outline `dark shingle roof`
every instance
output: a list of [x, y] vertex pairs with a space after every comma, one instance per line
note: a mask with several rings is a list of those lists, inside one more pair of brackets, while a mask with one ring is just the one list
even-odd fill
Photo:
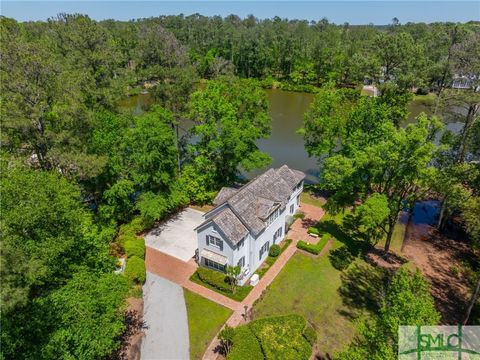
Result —
[[269, 169], [264, 173], [243, 186], [239, 189], [223, 188], [216, 197], [214, 203], [216, 206], [226, 203], [226, 209], [220, 212], [211, 219], [225, 234], [235, 244], [241, 240], [250, 231], [255, 235], [259, 234], [265, 227], [265, 221], [272, 212], [278, 207], [284, 207], [287, 203], [296, 185], [306, 177], [302, 172], [288, 168], [289, 167], [285, 165], [277, 169]]

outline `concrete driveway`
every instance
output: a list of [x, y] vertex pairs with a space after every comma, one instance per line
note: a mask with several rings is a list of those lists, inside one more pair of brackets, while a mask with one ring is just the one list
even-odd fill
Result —
[[186, 262], [193, 257], [198, 246], [196, 232], [193, 230], [204, 221], [202, 212], [189, 208], [187, 208], [160, 226], [150, 231], [145, 237], [146, 245]]
[[143, 287], [144, 305], [144, 320], [147, 327], [144, 338], [141, 345], [141, 360], [189, 360], [189, 337], [187, 311], [182, 287], [176, 284], [151, 273], [147, 271], [146, 276], [146, 281]]

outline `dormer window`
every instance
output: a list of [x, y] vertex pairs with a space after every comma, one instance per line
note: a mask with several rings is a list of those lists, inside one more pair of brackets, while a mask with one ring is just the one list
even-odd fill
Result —
[[280, 214], [280, 208], [278, 208], [274, 211], [273, 211], [267, 219], [266, 223], [267, 225], [268, 226], [276, 220]]

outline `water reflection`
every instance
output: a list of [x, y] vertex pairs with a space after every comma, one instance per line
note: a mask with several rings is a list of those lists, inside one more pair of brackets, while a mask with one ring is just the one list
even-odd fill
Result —
[[[314, 183], [318, 181], [319, 170], [316, 159], [310, 158], [305, 150], [302, 136], [297, 133], [298, 128], [302, 127], [304, 115], [313, 100], [313, 95], [308, 93], [290, 92], [277, 89], [270, 89], [266, 91], [270, 106], [270, 115], [272, 119], [272, 132], [270, 138], [258, 140], [258, 145], [261, 151], [268, 153], [272, 159], [271, 167], [278, 167], [285, 164], [291, 167], [305, 172], [307, 182]], [[142, 93], [125, 99], [119, 104], [121, 109], [137, 114], [144, 112], [154, 101], [152, 94]], [[406, 126], [414, 121], [421, 112], [432, 115], [432, 106], [428, 102], [421, 100], [414, 100], [409, 106], [409, 117], [401, 126]], [[463, 127], [463, 123], [452, 120], [446, 122], [446, 129], [459, 133]], [[185, 133], [192, 123], [185, 121], [180, 124], [181, 134]], [[246, 177], [250, 178], [264, 171], [266, 169], [260, 169], [244, 174]]]

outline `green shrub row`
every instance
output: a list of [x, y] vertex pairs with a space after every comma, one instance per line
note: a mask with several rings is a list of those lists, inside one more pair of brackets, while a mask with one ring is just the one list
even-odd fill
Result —
[[146, 274], [145, 264], [144, 260], [136, 256], [132, 256], [127, 259], [126, 266], [124, 273], [127, 278], [131, 281], [137, 284], [142, 284], [145, 282]]
[[127, 256], [128, 257], [130, 257], [135, 256], [145, 260], [145, 241], [142, 237], [137, 239], [130, 239], [125, 242], [124, 245], [125, 252]]
[[219, 290], [227, 292], [231, 292], [230, 286], [226, 280], [226, 275], [217, 271], [216, 271], [202, 267], [197, 268], [197, 273], [200, 280]]
[[320, 230], [319, 230], [315, 227], [309, 227], [308, 229], [308, 233], [310, 234], [314, 234], [320, 236], [321, 234]]
[[318, 255], [322, 250], [328, 241], [330, 237], [330, 235], [328, 234], [324, 234], [320, 240], [315, 244], [311, 244], [307, 243], [304, 241], [300, 240], [297, 244], [297, 248], [306, 251], [315, 255]]

